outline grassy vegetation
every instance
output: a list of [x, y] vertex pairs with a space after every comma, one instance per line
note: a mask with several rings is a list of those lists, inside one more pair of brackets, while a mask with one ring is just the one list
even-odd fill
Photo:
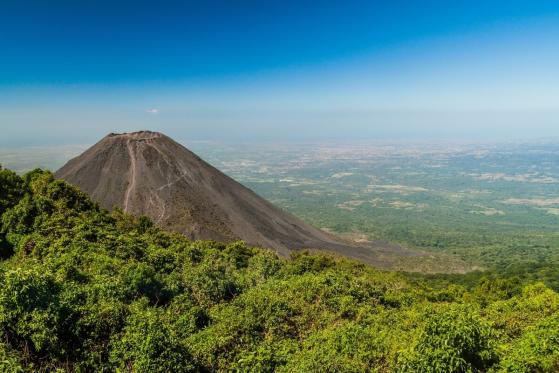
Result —
[[124, 371], [147, 372], [191, 371], [366, 372], [373, 371], [430, 372], [551, 372], [559, 370], [559, 293], [528, 278], [506, 278], [481, 275], [424, 277], [379, 271], [361, 264], [329, 256], [300, 253], [289, 260], [281, 260], [272, 252], [237, 243], [226, 245], [213, 242], [190, 241], [182, 236], [161, 231], [145, 218], [134, 218], [119, 211], [103, 211], [75, 188], [54, 179], [50, 173], [37, 170], [20, 177], [8, 170], [0, 170], [1, 260], [0, 268], [0, 371]]

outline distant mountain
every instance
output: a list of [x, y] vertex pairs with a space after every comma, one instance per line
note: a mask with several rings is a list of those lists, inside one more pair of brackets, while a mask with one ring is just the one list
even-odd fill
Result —
[[292, 250], [307, 248], [331, 251], [380, 266], [386, 265], [383, 254], [391, 254], [395, 251], [402, 251], [398, 246], [372, 244], [361, 247], [342, 240], [307, 224], [298, 218], [280, 209], [221, 172], [169, 137], [157, 132], [142, 131], [133, 133], [110, 134], [79, 156], [71, 160], [56, 173], [56, 177], [63, 179], [85, 191], [105, 209], [120, 207], [126, 212], [136, 215], [147, 215], [162, 228], [182, 233], [193, 239], [208, 239], [227, 242], [241, 239], [252, 245], [272, 248], [285, 257]]

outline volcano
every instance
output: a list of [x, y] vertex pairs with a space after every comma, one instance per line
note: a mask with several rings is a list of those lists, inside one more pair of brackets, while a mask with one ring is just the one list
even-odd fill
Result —
[[137, 216], [146, 215], [163, 229], [179, 232], [191, 238], [228, 242], [243, 240], [250, 245], [275, 249], [280, 255], [287, 256], [292, 250], [309, 249], [327, 250], [383, 267], [382, 252], [392, 251], [399, 248], [393, 245], [356, 245], [313, 227], [294, 216], [280, 209], [204, 161], [198, 156], [170, 138], [158, 132], [142, 131], [132, 133], [110, 134], [77, 157], [71, 160], [56, 172], [55, 176], [77, 186], [103, 207], [110, 210], [118, 206], [126, 212]]

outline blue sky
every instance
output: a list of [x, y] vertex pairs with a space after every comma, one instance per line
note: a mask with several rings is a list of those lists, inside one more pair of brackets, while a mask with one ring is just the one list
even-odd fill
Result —
[[21, 1], [0, 2], [0, 146], [11, 146], [94, 141], [108, 132], [147, 129], [160, 130], [180, 138], [223, 140], [338, 140], [390, 138], [518, 138], [559, 136], [559, 3], [555, 1], [287, 1], [213, 1]]

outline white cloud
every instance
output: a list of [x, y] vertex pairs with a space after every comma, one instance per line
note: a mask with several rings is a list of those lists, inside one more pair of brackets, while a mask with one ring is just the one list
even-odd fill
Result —
[[159, 113], [159, 109], [155, 108], [151, 108], [147, 110], [146, 109], [146, 113], [155, 115]]

